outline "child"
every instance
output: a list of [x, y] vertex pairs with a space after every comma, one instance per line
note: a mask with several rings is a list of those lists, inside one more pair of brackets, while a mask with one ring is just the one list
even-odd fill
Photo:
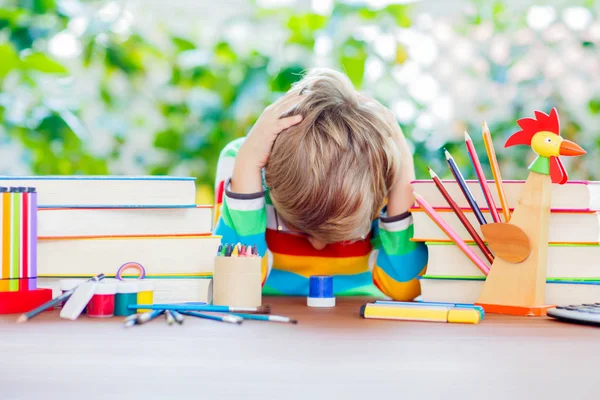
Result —
[[284, 96], [265, 110], [247, 136], [232, 142], [223, 149], [219, 159], [216, 185], [217, 215], [216, 235], [222, 235], [222, 243], [256, 245], [263, 260], [263, 288], [265, 294], [307, 295], [310, 275], [334, 275], [334, 294], [373, 294], [372, 282], [386, 295], [396, 300], [412, 300], [421, 293], [417, 277], [426, 271], [427, 251], [424, 244], [411, 242], [413, 227], [409, 209], [414, 202], [410, 182], [414, 177], [413, 159], [402, 132], [393, 114], [374, 100], [358, 93], [345, 75], [328, 69], [315, 69], [310, 72]]

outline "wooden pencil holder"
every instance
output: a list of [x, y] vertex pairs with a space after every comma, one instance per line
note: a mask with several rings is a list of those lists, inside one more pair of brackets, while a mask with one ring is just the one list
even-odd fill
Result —
[[213, 304], [234, 307], [259, 307], [262, 303], [262, 284], [261, 257], [229, 257], [217, 256], [215, 262], [215, 266], [213, 276]]

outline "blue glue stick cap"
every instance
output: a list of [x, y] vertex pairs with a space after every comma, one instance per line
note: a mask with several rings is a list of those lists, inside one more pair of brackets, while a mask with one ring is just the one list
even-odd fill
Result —
[[333, 277], [325, 275], [317, 275], [309, 277], [309, 295], [307, 298], [307, 305], [311, 307], [335, 307], [335, 298], [333, 292]]

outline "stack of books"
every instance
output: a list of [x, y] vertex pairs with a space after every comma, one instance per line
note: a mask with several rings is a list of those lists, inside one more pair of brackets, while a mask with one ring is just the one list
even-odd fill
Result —
[[[553, 184], [548, 245], [546, 299], [547, 304], [575, 304], [600, 302], [600, 266], [597, 261], [600, 257], [600, 182], [570, 181], [563, 185]], [[421, 279], [422, 301], [472, 303], [477, 301], [486, 277], [460, 250], [422, 209], [415, 206], [412, 210], [414, 221], [414, 241], [424, 242], [428, 245], [429, 259], [426, 273]], [[414, 190], [427, 200], [481, 259], [486, 259], [438, 190], [433, 181], [413, 181]], [[452, 180], [443, 180], [444, 185], [482, 238], [480, 226], [456, 181]], [[525, 181], [503, 181], [507, 200], [511, 210], [518, 202]], [[466, 182], [480, 207], [486, 203], [477, 180]], [[496, 204], [500, 204], [494, 181], [487, 182]], [[493, 222], [488, 209], [481, 208], [488, 222]]]
[[[48, 176], [26, 177], [5, 177], [0, 177], [0, 186], [17, 186], [36, 187], [38, 194], [38, 286], [58, 290], [60, 279], [91, 277], [100, 273], [113, 278], [122, 265], [131, 262], [140, 263], [146, 269], [146, 278], [156, 283], [155, 301], [206, 301], [210, 279], [214, 269], [214, 260], [221, 238], [212, 235], [212, 206], [196, 205], [195, 179], [186, 177]], [[127, 278], [135, 279], [135, 273], [126, 274]]]

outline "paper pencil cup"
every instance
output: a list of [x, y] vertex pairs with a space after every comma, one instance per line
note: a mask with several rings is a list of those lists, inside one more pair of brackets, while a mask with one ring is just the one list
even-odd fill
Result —
[[234, 307], [256, 307], [262, 305], [262, 284], [261, 257], [216, 257], [213, 278], [213, 304]]

